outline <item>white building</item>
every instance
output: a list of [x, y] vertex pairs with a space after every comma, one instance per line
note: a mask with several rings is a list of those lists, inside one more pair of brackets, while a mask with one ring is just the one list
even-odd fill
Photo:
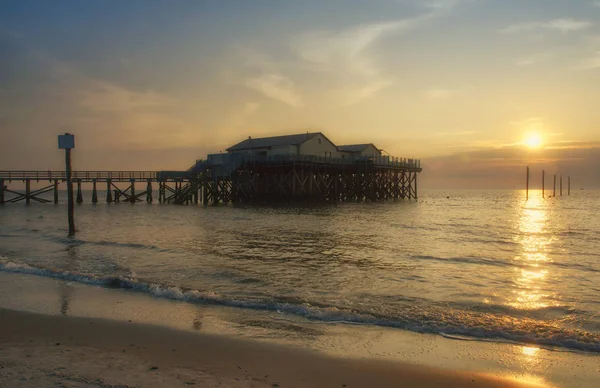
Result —
[[310, 133], [262, 138], [249, 138], [227, 149], [228, 154], [250, 154], [260, 156], [291, 155], [304, 155], [328, 157], [341, 158], [350, 158], [360, 156], [377, 156], [381, 155], [381, 151], [376, 148], [373, 144], [347, 145], [338, 147], [323, 134], [319, 132]]

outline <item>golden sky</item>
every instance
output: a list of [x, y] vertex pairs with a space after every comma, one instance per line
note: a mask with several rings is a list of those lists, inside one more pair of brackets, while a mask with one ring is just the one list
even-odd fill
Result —
[[257, 137], [320, 130], [337, 144], [372, 142], [394, 156], [422, 158], [424, 187], [515, 188], [521, 184], [524, 166], [571, 175], [580, 186], [600, 187], [600, 109], [600, 2], [583, 0], [408, 0], [275, 2], [263, 0], [249, 1], [85, 1], [47, 2], [16, 0], [0, 4], [0, 169], [61, 169], [63, 156], [56, 148], [56, 135], [68, 131], [76, 134], [75, 164], [77, 169], [184, 169], [210, 152], [218, 152], [249, 136]]

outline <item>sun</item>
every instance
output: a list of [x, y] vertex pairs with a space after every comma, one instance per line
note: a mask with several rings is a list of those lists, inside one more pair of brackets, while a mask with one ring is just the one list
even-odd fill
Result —
[[538, 149], [542, 147], [543, 143], [543, 142], [542, 138], [540, 134], [536, 132], [533, 132], [526, 135], [522, 143], [522, 144], [531, 149]]

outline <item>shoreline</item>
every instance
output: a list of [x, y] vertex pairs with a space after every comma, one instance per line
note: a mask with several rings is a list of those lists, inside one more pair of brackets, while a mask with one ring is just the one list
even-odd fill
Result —
[[[336, 386], [337, 382], [315, 374], [322, 362], [335, 370], [340, 381], [346, 379], [345, 369], [362, 370], [366, 375], [376, 374], [373, 381], [391, 374], [390, 381], [383, 379], [377, 386], [397, 386], [395, 379], [415, 379], [409, 386], [435, 386], [453, 384], [473, 383], [471, 376], [484, 386], [596, 387], [599, 370], [598, 355], [559, 351], [507, 343], [457, 340], [433, 334], [426, 334], [375, 326], [312, 322], [284, 314], [163, 299], [142, 293], [83, 284], [28, 274], [0, 273], [0, 332], [0, 362], [10, 366], [0, 372], [27, 378], [25, 382], [0, 380], [0, 386], [38, 387], [42, 383], [28, 385], [30, 370], [37, 371], [32, 378], [47, 382], [61, 374], [66, 365], [74, 363], [81, 368], [70, 371], [72, 378], [101, 379], [108, 370], [112, 380], [92, 387], [145, 386], [174, 386], [196, 381], [203, 386], [269, 386], [266, 381], [251, 380], [276, 376], [277, 371], [291, 369], [274, 385], [285, 381], [288, 386]], [[247, 369], [250, 377], [237, 374], [241, 369], [227, 369], [227, 365], [203, 364], [215, 356], [201, 351], [206, 357], [202, 360], [189, 348], [190, 357], [176, 358], [172, 348], [159, 347], [173, 342], [177, 337], [182, 344], [195, 343], [197, 349], [221, 349], [228, 343], [241, 353], [254, 354], [257, 349], [266, 349], [271, 361], [265, 367], [282, 362], [272, 373], [261, 374], [266, 365], [254, 370]], [[63, 326], [79, 328], [81, 322], [88, 324], [75, 339], [55, 329]], [[171, 366], [168, 373], [158, 365], [163, 374], [148, 376], [148, 370], [157, 359]], [[373, 382], [352, 377], [353, 384], [341, 381], [339, 386], [375, 386]], [[131, 347], [126, 334], [133, 327], [140, 328], [131, 333], [131, 338], [145, 333], [146, 337]], [[15, 334], [23, 327], [31, 327], [41, 325], [39, 329], [12, 336], [5, 333], [10, 326]], [[113, 371], [110, 366], [131, 365], [127, 370]], [[16, 324], [12, 317], [21, 316], [22, 323]], [[221, 363], [230, 358], [221, 354]], [[304, 365], [298, 369], [293, 366], [298, 362]], [[38, 360], [26, 356], [38, 354]], [[37, 342], [29, 343], [30, 338], [38, 338]], [[101, 327], [98, 332], [89, 331], [93, 328]], [[314, 377], [308, 384], [306, 375]], [[247, 355], [245, 360], [258, 361]], [[131, 376], [129, 370], [138, 371]]]
[[151, 325], [102, 319], [47, 315], [4, 309], [0, 309], [0, 359], [3, 367], [0, 371], [0, 386], [47, 386], [59, 382], [78, 382], [84, 386], [112, 387], [117, 386], [172, 386], [172, 384], [205, 386], [308, 387], [392, 387], [402, 385], [417, 387], [435, 387], [443, 385], [450, 387], [524, 387], [532, 385], [476, 373], [451, 371], [397, 362], [378, 360], [333, 358], [315, 352], [253, 341], [182, 331]]

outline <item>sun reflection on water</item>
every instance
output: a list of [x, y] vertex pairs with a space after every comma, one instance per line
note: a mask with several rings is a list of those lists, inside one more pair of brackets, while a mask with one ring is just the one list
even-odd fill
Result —
[[551, 305], [549, 301], [551, 296], [547, 291], [547, 287], [549, 272], [547, 264], [552, 261], [547, 254], [554, 238], [547, 230], [548, 218], [548, 211], [546, 201], [540, 196], [532, 195], [521, 209], [521, 213], [516, 226], [517, 232], [517, 241], [521, 248], [520, 252], [514, 259], [517, 265], [515, 269], [516, 275], [513, 281], [515, 287], [506, 305], [522, 310], [534, 310], [547, 307]]

